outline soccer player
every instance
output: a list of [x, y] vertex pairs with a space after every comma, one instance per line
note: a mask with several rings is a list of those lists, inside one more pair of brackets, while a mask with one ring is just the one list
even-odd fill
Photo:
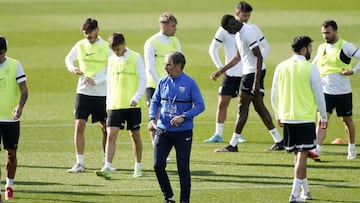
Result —
[[228, 32], [235, 34], [237, 49], [237, 53], [229, 63], [219, 69], [210, 76], [214, 81], [223, 73], [241, 60], [243, 64], [243, 76], [241, 82], [241, 91], [239, 109], [235, 130], [229, 145], [223, 148], [214, 150], [217, 152], [238, 152], [238, 146], [237, 148], [238, 139], [246, 122], [248, 116], [250, 103], [253, 103], [255, 109], [265, 124], [274, 140], [281, 146], [281, 150], [284, 149], [282, 138], [274, 125], [270, 114], [263, 102], [264, 92], [264, 82], [265, 72], [262, 55], [260, 49], [256, 31], [252, 27], [233, 18], [230, 24]]
[[130, 133], [132, 139], [135, 164], [133, 177], [138, 177], [142, 176], [141, 164], [142, 152], [142, 143], [140, 135], [141, 115], [141, 107], [145, 107], [145, 100], [141, 99], [145, 92], [146, 84], [146, 73], [144, 63], [139, 53], [127, 48], [124, 36], [122, 33], [113, 33], [109, 38], [109, 45], [114, 53], [109, 59], [108, 65], [107, 82], [107, 109], [108, 113], [107, 124], [107, 138], [105, 154], [106, 154], [106, 160], [102, 169], [95, 172], [96, 174], [107, 179], [111, 179], [111, 170], [113, 157], [115, 153], [117, 136], [120, 129], [124, 129], [126, 124], [126, 128]]
[[[229, 105], [232, 98], [238, 97], [240, 84], [242, 73], [242, 63], [240, 60], [234, 67], [228, 70], [224, 74], [218, 94], [218, 103], [216, 115], [215, 132], [209, 139], [204, 140], [205, 143], [223, 142], [223, 133], [224, 125], [227, 115], [227, 109]], [[213, 40], [212, 41], [209, 48], [209, 53], [212, 60], [217, 68], [224, 66], [219, 57], [219, 47], [223, 44], [225, 56], [225, 62], [229, 62], [233, 57], [236, 53], [235, 39], [234, 34], [230, 34], [226, 29], [229, 22], [229, 18], [234, 17], [230, 15], [224, 15], [221, 20], [221, 25], [218, 29]], [[246, 139], [240, 134], [238, 141], [241, 142], [246, 142]]]
[[[145, 42], [144, 49], [144, 60], [147, 73], [147, 77], [146, 94], [147, 105], [150, 106], [150, 102], [153, 95], [156, 87], [162, 77], [167, 75], [164, 69], [164, 58], [166, 54], [171, 53], [177, 51], [181, 51], [181, 46], [179, 40], [175, 36], [178, 21], [174, 15], [166, 12], [161, 14], [159, 20], [160, 27], [160, 31], [152, 36]], [[148, 126], [148, 128], [152, 142], [153, 144], [155, 135], [155, 130], [153, 126]]]
[[[78, 41], [72, 48], [65, 58], [65, 63], [69, 71], [79, 77], [76, 93], [75, 112], [75, 123], [74, 142], [76, 157], [76, 164], [71, 168], [66, 171], [70, 173], [85, 172], [84, 161], [84, 155], [85, 141], [84, 136], [85, 126], [90, 114], [92, 117], [92, 124], [99, 121], [103, 139], [102, 146], [105, 153], [106, 135], [106, 69], [108, 57], [113, 53], [108, 47], [108, 43], [99, 36], [98, 35], [99, 29], [97, 20], [88, 17], [83, 24], [81, 29], [85, 38], [85, 39]], [[78, 66], [74, 65], [77, 61]]]
[[[348, 139], [348, 152], [347, 159], [351, 160], [356, 158], [355, 137], [355, 127], [352, 116], [352, 111], [353, 107], [352, 102], [352, 91], [349, 76], [354, 74], [360, 70], [360, 53], [357, 47], [350, 43], [338, 37], [338, 30], [337, 23], [333, 20], [327, 20], [322, 23], [321, 30], [322, 36], [326, 43], [321, 44], [318, 48], [316, 56], [313, 61], [313, 64], [316, 64], [319, 69], [322, 83], [323, 91], [325, 95], [326, 107], [327, 114], [329, 118], [335, 108], [338, 118], [339, 116], [345, 125], [345, 133]], [[321, 147], [326, 136], [326, 130], [318, 127], [317, 130], [317, 142], [316, 149], [309, 154], [312, 159], [320, 160]], [[358, 59], [358, 62], [355, 67], [352, 67], [350, 62], [352, 57]]]
[[[168, 175], [166, 171], [166, 160], [172, 148], [175, 147], [177, 165], [180, 182], [180, 203], [190, 203], [191, 182], [190, 169], [190, 157], [194, 124], [193, 118], [205, 110], [204, 101], [198, 86], [195, 81], [183, 72], [186, 61], [184, 55], [180, 52], [176, 52], [165, 56], [165, 66], [168, 76], [162, 78], [159, 82], [152, 99], [149, 111], [149, 116], [150, 120], [149, 125], [156, 126], [157, 129], [154, 144], [154, 168], [160, 187], [165, 199], [164, 203], [171, 203], [175, 202], [172, 189]], [[160, 107], [160, 114], [158, 117], [158, 110]]]
[[[316, 132], [315, 127], [317, 108], [319, 109], [320, 115], [320, 128], [325, 129], [327, 125], [327, 119], [324, 95], [323, 96], [319, 72], [315, 66], [308, 62], [312, 51], [312, 41], [310, 37], [306, 36], [298, 36], [293, 39], [292, 48], [294, 55], [290, 58], [280, 63], [275, 69], [272, 86], [271, 97], [271, 101], [275, 116], [278, 123], [284, 130], [285, 149], [289, 152], [294, 152], [295, 157], [294, 170], [294, 176], [292, 190], [290, 195], [289, 202], [305, 202], [306, 199], [312, 199], [308, 184], [307, 173], [307, 160], [308, 150], [315, 148]], [[302, 190], [300, 195], [300, 188]]]
[[[22, 115], [24, 106], [28, 97], [28, 90], [26, 82], [27, 79], [22, 66], [18, 60], [6, 56], [7, 48], [7, 40], [2, 36], [0, 36], [0, 108], [0, 139], [2, 139], [3, 146], [6, 151], [5, 172], [6, 176], [5, 195], [5, 200], [10, 200], [14, 198], [13, 190], [14, 180], [16, 174], [17, 162], [17, 150], [20, 133], [20, 118]], [[1, 191], [0, 189], [0, 202], [2, 202]]]
[[[230, 69], [227, 70], [223, 78], [222, 85], [219, 89], [219, 100], [216, 119], [217, 120], [216, 127], [216, 131], [213, 136], [204, 142], [222, 142], [222, 134], [226, 117], [226, 111], [232, 97], [239, 95], [240, 84], [242, 73], [242, 61], [240, 61]], [[235, 35], [227, 32], [223, 24], [223, 26], [219, 28], [210, 46], [209, 51], [211, 57], [214, 62], [218, 68], [223, 66], [219, 58], [217, 50], [221, 43], [225, 44], [224, 45], [225, 57], [225, 62], [230, 62], [232, 58], [236, 55], [237, 49], [235, 45]], [[235, 18], [239, 21], [251, 26], [255, 31], [256, 31], [260, 49], [264, 61], [268, 55], [270, 48], [268, 43], [265, 37], [260, 28], [256, 25], [249, 22], [250, 17], [253, 9], [251, 5], [245, 1], [241, 1], [236, 5], [235, 14]], [[272, 136], [274, 143], [268, 150], [283, 150], [283, 144], [282, 139], [275, 136]], [[246, 142], [246, 140], [241, 134], [236, 136], [239, 137], [238, 142]], [[266, 68], [264, 63], [263, 69]], [[229, 22], [224, 20], [225, 22]]]

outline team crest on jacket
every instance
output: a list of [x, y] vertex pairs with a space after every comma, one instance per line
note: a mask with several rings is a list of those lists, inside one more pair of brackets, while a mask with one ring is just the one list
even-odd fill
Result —
[[185, 87], [181, 86], [180, 85], [179, 90], [182, 94], [185, 90]]

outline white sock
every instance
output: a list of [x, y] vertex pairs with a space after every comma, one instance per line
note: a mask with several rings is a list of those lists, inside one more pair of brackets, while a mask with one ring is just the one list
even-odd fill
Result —
[[355, 149], [355, 144], [350, 144], [349, 142], [348, 147], [348, 149]]
[[224, 126], [224, 123], [216, 123], [215, 134], [221, 136], [222, 138]]
[[291, 194], [295, 196], [299, 196], [299, 193], [302, 182], [300, 179], [296, 178], [293, 179], [293, 184]]
[[308, 181], [307, 178], [305, 178], [302, 180], [302, 184], [301, 187], [304, 194], [307, 194], [309, 191]]
[[231, 146], [235, 147], [237, 145], [239, 137], [241, 137], [241, 134], [238, 134], [234, 132], [232, 137], [229, 143]]
[[77, 162], [76, 161], [77, 164], [84, 165], [84, 155], [82, 154], [77, 154], [76, 156], [76, 160]]
[[321, 154], [322, 148], [319, 144], [317, 144], [315, 149], [314, 152], [318, 155], [320, 155]]
[[104, 165], [104, 167], [110, 169], [112, 167], [112, 163], [106, 161]]
[[137, 168], [141, 168], [141, 163], [135, 163], [135, 166], [133, 167]]
[[6, 181], [6, 183], [5, 188], [9, 188], [7, 187], [12, 188], [13, 188], [14, 183], [14, 179], [9, 179], [7, 176]]
[[274, 129], [269, 130], [269, 132], [271, 135], [275, 143], [278, 143], [282, 141], [282, 139], [277, 129], [276, 128], [272, 128]]

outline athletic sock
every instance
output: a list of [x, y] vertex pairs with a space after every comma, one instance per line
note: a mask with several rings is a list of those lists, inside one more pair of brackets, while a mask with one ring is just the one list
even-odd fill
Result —
[[237, 145], [239, 137], [241, 137], [241, 134], [238, 134], [234, 132], [230, 142], [228, 143], [232, 146], [235, 147]]
[[111, 163], [107, 161], [106, 161], [104, 165], [104, 167], [108, 169], [112, 168], [112, 163]]
[[300, 179], [296, 178], [293, 179], [293, 184], [291, 194], [295, 196], [295, 197], [299, 196], [299, 192], [302, 182]]
[[222, 138], [224, 126], [224, 123], [216, 123], [215, 134], [221, 136]]
[[322, 150], [322, 147], [318, 144], [317, 144], [315, 149], [313, 151], [318, 155], [320, 155]]
[[269, 132], [272, 137], [274, 142], [277, 143], [281, 142], [282, 140], [282, 139], [277, 129], [276, 128], [272, 128], [274, 129], [269, 130]]
[[137, 168], [141, 168], [141, 163], [135, 163], [135, 166], [133, 167]]
[[308, 181], [307, 178], [305, 178], [302, 180], [302, 184], [301, 187], [304, 194], [307, 194], [309, 191]]
[[82, 154], [77, 154], [76, 156], [77, 164], [84, 165], [84, 155]]
[[349, 142], [348, 147], [348, 149], [351, 150], [351, 149], [355, 149], [355, 144], [350, 144]]
[[6, 181], [6, 183], [5, 188], [9, 188], [7, 187], [12, 188], [13, 188], [14, 183], [14, 179], [9, 179], [7, 176]]

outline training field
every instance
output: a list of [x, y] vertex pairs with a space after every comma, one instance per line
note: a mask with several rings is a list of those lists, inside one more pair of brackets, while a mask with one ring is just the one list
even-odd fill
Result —
[[[197, 203], [226, 203], [231, 202], [258, 203], [267, 202], [272, 203], [287, 202], [292, 187], [293, 169], [293, 156], [284, 152], [268, 152], [264, 150], [272, 144], [271, 137], [252, 107], [248, 120], [243, 133], [248, 142], [239, 145], [239, 153], [216, 154], [213, 149], [223, 147], [227, 143], [207, 144], [202, 142], [214, 133], [217, 98], [217, 90], [221, 79], [215, 82], [209, 79], [210, 73], [215, 70], [207, 51], [223, 14], [233, 14], [237, 0], [97, 0], [0, 0], [0, 33], [9, 39], [9, 49], [7, 55], [21, 60], [28, 78], [29, 98], [22, 120], [22, 129], [18, 152], [18, 168], [15, 183], [15, 199], [11, 202], [42, 203], [54, 202], [65, 203], [109, 203], [162, 202], [162, 196], [152, 168], [153, 154], [150, 138], [145, 129], [147, 121], [147, 109], [143, 109], [143, 168], [144, 176], [136, 179], [132, 178], [133, 164], [131, 142], [127, 132], [121, 131], [117, 143], [117, 151], [113, 163], [118, 169], [113, 175], [113, 180], [105, 180], [96, 176], [94, 171], [101, 168], [103, 156], [101, 145], [100, 131], [97, 125], [88, 125], [86, 131], [85, 164], [87, 171], [80, 174], [69, 174], [65, 171], [75, 163], [73, 140], [73, 107], [77, 77], [67, 71], [64, 62], [65, 56], [76, 41], [83, 38], [80, 28], [85, 18], [94, 16], [99, 22], [100, 34], [105, 40], [113, 31], [124, 33], [128, 47], [142, 53], [145, 40], [159, 30], [158, 17], [164, 10], [173, 13], [179, 21], [177, 33], [187, 60], [185, 71], [196, 79], [202, 91], [206, 104], [206, 111], [196, 118], [191, 159], [192, 181], [191, 201]], [[292, 55], [290, 45], [294, 35], [310, 35], [313, 39], [313, 57], [318, 45], [323, 42], [320, 32], [320, 26], [324, 19], [333, 18], [338, 22], [340, 36], [360, 47], [360, 0], [305, 0], [301, 1], [289, 0], [250, 0], [254, 10], [250, 21], [261, 27], [270, 45], [271, 50], [267, 60], [266, 93], [265, 102], [271, 113], [270, 98], [270, 88], [274, 69], [276, 64]], [[339, 119], [333, 116], [330, 121], [321, 164], [308, 159], [308, 172], [309, 186], [314, 198], [311, 202], [351, 203], [360, 201], [360, 159], [346, 161], [347, 145], [331, 145], [330, 142], [337, 137], [346, 139], [343, 125]], [[356, 128], [360, 130], [360, 74], [352, 75], [354, 114]], [[237, 111], [237, 99], [234, 99], [229, 109], [224, 135], [226, 142], [231, 138]], [[179, 198], [179, 186], [175, 162], [169, 162], [168, 169], [177, 202]], [[5, 182], [4, 167], [1, 163], [1, 170], [2, 190]], [[173, 151], [169, 157], [175, 157]]]

